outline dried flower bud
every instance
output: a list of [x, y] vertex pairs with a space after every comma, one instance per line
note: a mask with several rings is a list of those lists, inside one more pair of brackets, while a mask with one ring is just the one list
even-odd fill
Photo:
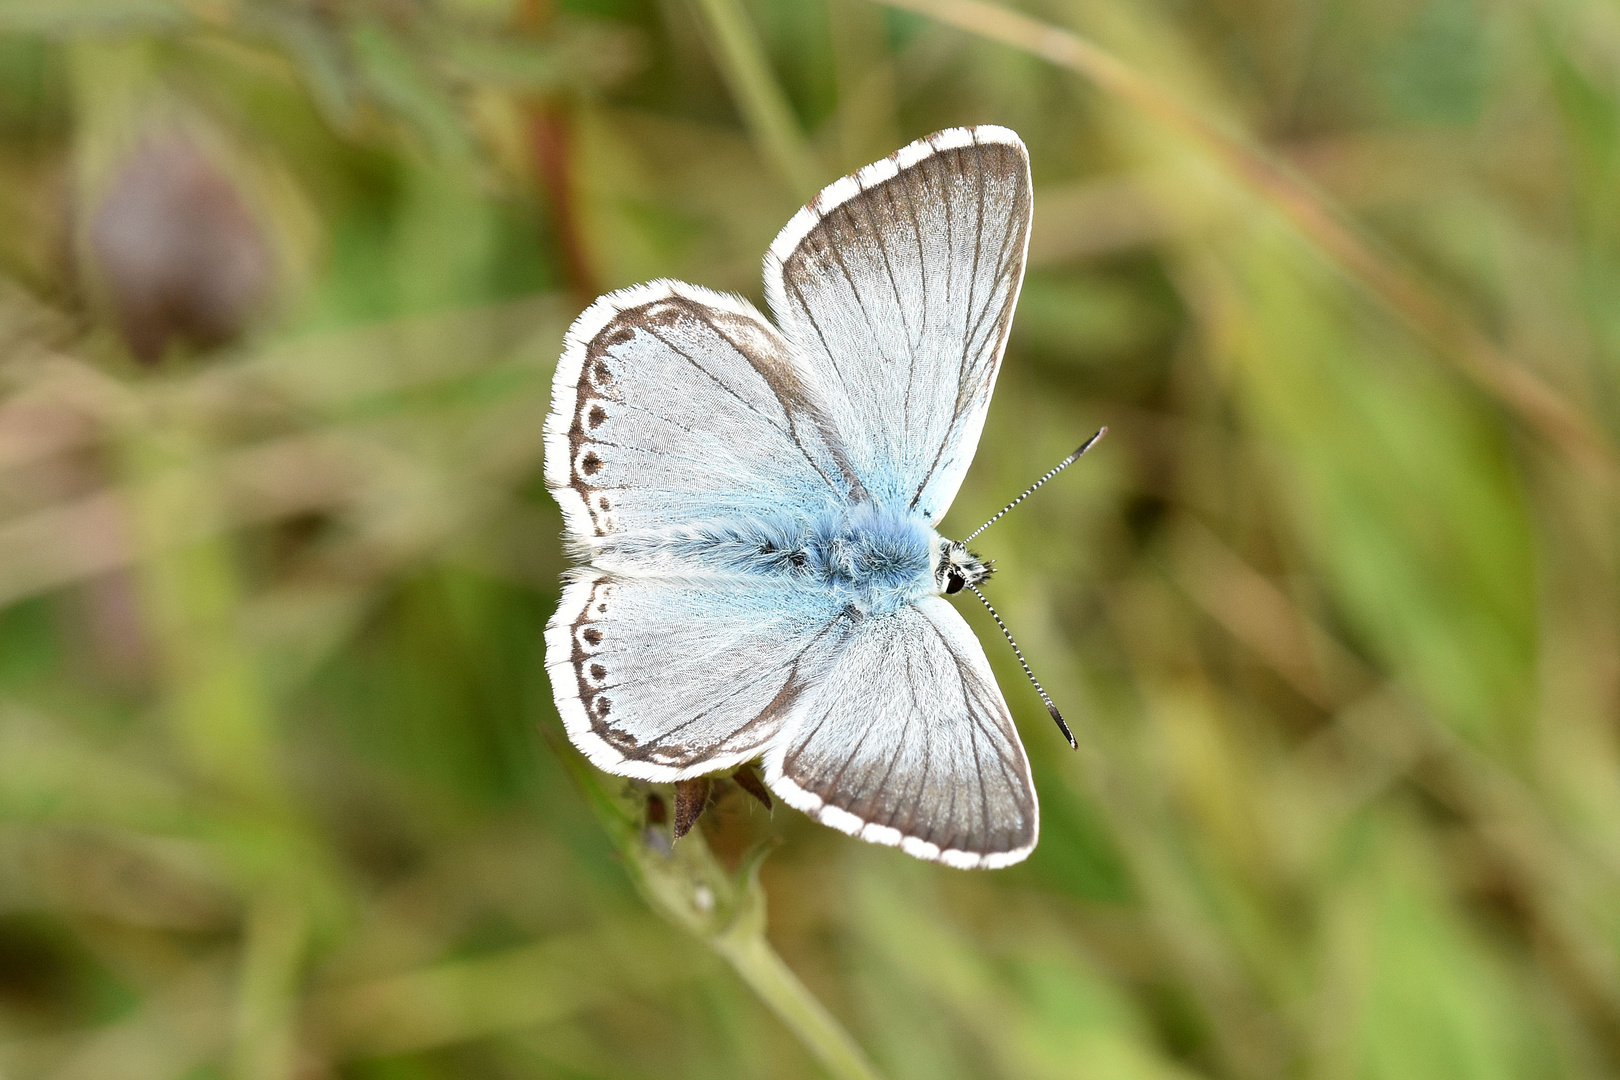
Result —
[[766, 810], [772, 810], [773, 802], [770, 792], [754, 770], [753, 765], [745, 764], [733, 774], [732, 779], [746, 792], [764, 806]]
[[230, 179], [184, 134], [172, 133], [146, 139], [119, 167], [90, 224], [90, 246], [124, 338], [136, 358], [149, 365], [160, 361], [174, 339], [203, 350], [234, 340], [266, 304], [273, 284], [273, 259], [265, 236]]
[[674, 784], [675, 806], [673, 829], [674, 838], [678, 840], [690, 830], [708, 804], [712, 791], [712, 784], [708, 777], [679, 781]]

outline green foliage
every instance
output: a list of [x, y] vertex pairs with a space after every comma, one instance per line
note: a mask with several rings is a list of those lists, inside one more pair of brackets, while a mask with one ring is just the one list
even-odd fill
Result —
[[[631, 1077], [1157, 1078], [1525, 1080], [1620, 1073], [1620, 631], [1613, 430], [1620, 411], [1620, 21], [1593, 0], [1028, 4], [1040, 35], [995, 6], [854, 0], [0, 0], [0, 1080], [412, 1080]], [[968, 609], [1025, 735], [1043, 804], [1041, 847], [1019, 868], [969, 875], [851, 840], [723, 782], [697, 831], [675, 844], [649, 807], [671, 792], [598, 774], [569, 747], [551, 702], [540, 641], [564, 570], [559, 517], [540, 480], [541, 426], [563, 328], [597, 291], [667, 275], [760, 297], [759, 260], [775, 231], [814, 188], [936, 127], [1006, 123], [1029, 141], [1037, 190], [1031, 270], [984, 440], [947, 529], [964, 533], [1103, 422], [1099, 448], [983, 538], [997, 603], [1082, 741], [1068, 750], [984, 613]], [[203, 235], [154, 318], [165, 350], [139, 359], [124, 340], [134, 270], [109, 264], [97, 211], [134, 182], [148, 236]], [[1133, 84], [1056, 45], [1072, 25], [1142, 77]], [[203, 287], [262, 252], [271, 270], [227, 304]]]

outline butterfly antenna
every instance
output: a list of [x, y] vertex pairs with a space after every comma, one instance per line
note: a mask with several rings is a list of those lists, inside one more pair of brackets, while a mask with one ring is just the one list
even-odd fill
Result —
[[[1022, 668], [1046, 706], [1050, 714], [1073, 749], [1078, 749], [1078, 744], [1057, 707], [1035, 676], [1006, 625], [989, 601], [978, 587], [972, 583], [966, 585], [974, 593], [987, 609], [1010, 644]], [[1077, 457], [1084, 451], [1084, 447], [1073, 456]], [[1090, 441], [1094, 442], [1097, 436]]]
[[1071, 454], [1032, 484], [1021, 494], [962, 541], [965, 544], [984, 531], [1060, 472], [1076, 461], [1099, 440], [1107, 431], [1106, 425], [1087, 440]]

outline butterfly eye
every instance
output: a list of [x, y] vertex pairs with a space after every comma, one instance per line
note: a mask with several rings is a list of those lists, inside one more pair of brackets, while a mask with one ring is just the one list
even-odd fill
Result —
[[966, 584], [965, 578], [959, 569], [953, 566], [946, 571], [946, 578], [945, 593], [949, 595], [960, 592]]

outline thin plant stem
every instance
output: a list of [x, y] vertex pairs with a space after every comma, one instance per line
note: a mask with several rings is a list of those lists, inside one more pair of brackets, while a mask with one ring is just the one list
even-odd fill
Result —
[[300, 900], [269, 888], [249, 909], [246, 920], [237, 1005], [235, 1041], [230, 1075], [236, 1080], [287, 1080], [298, 1075], [297, 1026], [300, 978], [308, 942], [308, 914]]
[[920, 13], [936, 21], [1037, 56], [1086, 77], [1100, 89], [1144, 113], [1199, 148], [1248, 189], [1269, 203], [1348, 275], [1385, 304], [1456, 369], [1507, 408], [1525, 424], [1612, 489], [1620, 485], [1620, 457], [1610, 439], [1558, 391], [1500, 349], [1482, 330], [1432, 291], [1357, 228], [1348, 216], [1291, 170], [1248, 139], [1203, 114], [1084, 36], [982, 0], [873, 0], [878, 4]]
[[724, 959], [835, 1080], [883, 1080], [854, 1039], [782, 960], [766, 938], [766, 898], [757, 873], [770, 845], [758, 845], [733, 872], [720, 864], [697, 828], [673, 843], [666, 828], [645, 823], [645, 785], [631, 786], [615, 795], [609, 785], [629, 785], [593, 771], [550, 727], [542, 727], [543, 735], [572, 777], [612, 841], [643, 898], [656, 913], [693, 935]]
[[841, 1080], [880, 1080], [880, 1075], [848, 1033], [798, 978], [771, 946], [762, 932], [730, 932], [719, 935], [708, 943], [724, 958], [776, 1016], [785, 1024], [822, 1064], [829, 1074]]

